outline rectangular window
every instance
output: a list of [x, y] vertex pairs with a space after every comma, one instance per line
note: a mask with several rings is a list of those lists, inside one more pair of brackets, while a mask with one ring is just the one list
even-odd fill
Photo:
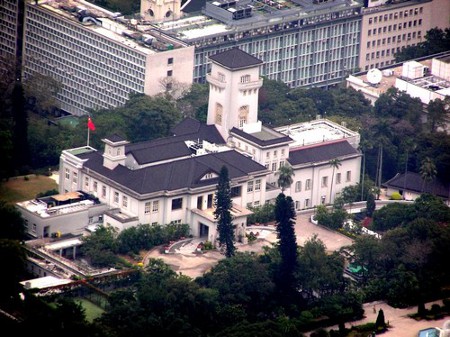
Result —
[[261, 179], [256, 179], [255, 182], [255, 191], [260, 191], [261, 189]]
[[151, 206], [151, 202], [147, 202], [145, 203], [144, 214], [149, 214], [150, 212]]
[[340, 184], [341, 182], [341, 173], [336, 173], [336, 184]]
[[326, 176], [322, 177], [321, 186], [322, 187], [327, 187], [328, 185], [328, 178], [329, 177]]
[[89, 189], [89, 177], [85, 177], [85, 185], [86, 189]]
[[347, 171], [346, 174], [346, 180], [347, 182], [351, 181], [351, 171]]
[[97, 181], [94, 181], [93, 186], [93, 191], [96, 192], [97, 192], [98, 186], [98, 185]]
[[298, 210], [300, 209], [300, 201], [295, 201], [295, 209]]
[[127, 196], [123, 196], [122, 201], [122, 206], [126, 208], [128, 207], [128, 200]]
[[275, 162], [276, 163], [272, 163], [272, 171], [276, 171], [277, 169], [277, 163]]
[[167, 73], [167, 77], [171, 77], [173, 75], [173, 71], [172, 70], [168, 70]]
[[69, 180], [70, 178], [70, 170], [66, 168], [65, 171], [65, 179]]
[[305, 208], [309, 208], [310, 206], [310, 199], [305, 199], [304, 205], [305, 203]]
[[301, 192], [301, 181], [297, 181], [295, 185], [295, 192]]
[[242, 193], [242, 191], [241, 186], [235, 186], [237, 187], [232, 187], [230, 191], [230, 197], [232, 198], [236, 197], [240, 197]]
[[181, 209], [182, 207], [182, 203], [183, 199], [181, 198], [177, 198], [172, 200], [172, 210], [174, 210]]
[[73, 171], [72, 176], [72, 182], [75, 184], [77, 184], [78, 179], [77, 174], [77, 172]]
[[253, 192], [253, 191], [254, 182], [253, 181], [249, 181], [247, 184], [247, 192]]
[[311, 179], [307, 179], [305, 183], [305, 190], [310, 190], [311, 188]]
[[159, 211], [159, 201], [157, 200], [155, 201], [153, 201], [152, 213], [158, 213]]
[[114, 202], [115, 203], [119, 203], [119, 193], [118, 192], [114, 192], [114, 200], [113, 198]]
[[106, 196], [106, 186], [102, 186], [102, 197], [105, 198]]
[[250, 82], [250, 75], [243, 75], [242, 77], [241, 75], [240, 82], [242, 83], [246, 83]]
[[168, 60], [167, 64], [169, 65], [173, 64], [173, 60], [174, 61], [172, 57], [170, 58], [168, 58]]

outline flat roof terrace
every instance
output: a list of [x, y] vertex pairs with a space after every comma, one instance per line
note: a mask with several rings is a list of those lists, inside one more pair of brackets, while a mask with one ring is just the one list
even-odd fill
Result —
[[[345, 139], [349, 139], [349, 141], [354, 147], [359, 141], [359, 133], [350, 130], [345, 127], [325, 119], [319, 119], [309, 122], [289, 125], [277, 128], [276, 130], [291, 137], [295, 141], [290, 144], [290, 147], [299, 147], [308, 145]], [[352, 137], [355, 141], [351, 141]]]

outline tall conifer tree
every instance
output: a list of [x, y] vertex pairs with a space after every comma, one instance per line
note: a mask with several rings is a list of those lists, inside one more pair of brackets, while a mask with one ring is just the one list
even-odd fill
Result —
[[221, 245], [225, 246], [225, 254], [227, 258], [235, 255], [235, 251], [236, 249], [234, 245], [235, 239], [234, 231], [235, 227], [232, 222], [232, 216], [230, 211], [232, 206], [230, 182], [227, 167], [223, 166], [220, 172], [218, 185], [217, 186], [217, 192], [215, 196], [215, 206], [216, 208], [214, 212], [215, 219], [218, 220], [218, 227], [219, 236], [218, 240]]
[[276, 201], [275, 212], [276, 224], [277, 222], [278, 248], [281, 256], [280, 277], [280, 282], [285, 286], [292, 290], [294, 285], [294, 273], [297, 263], [297, 254], [298, 256], [296, 237], [294, 227], [296, 216], [293, 200], [290, 196], [286, 197], [282, 192], [277, 197]]

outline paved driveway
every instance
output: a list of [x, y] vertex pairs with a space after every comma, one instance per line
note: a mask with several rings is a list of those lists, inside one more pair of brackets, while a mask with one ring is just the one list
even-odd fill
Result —
[[297, 238], [297, 243], [301, 246], [303, 246], [305, 242], [310, 239], [316, 234], [320, 240], [322, 240], [326, 247], [327, 251], [331, 252], [335, 251], [344, 246], [352, 245], [353, 240], [346, 236], [336, 232], [314, 224], [309, 221], [312, 212], [306, 212], [304, 213], [297, 214], [297, 219], [295, 229], [296, 234]]
[[[190, 277], [195, 278], [202, 275], [216, 264], [224, 256], [217, 251], [208, 251], [201, 253], [196, 252], [196, 247], [202, 240], [197, 238], [178, 246], [171, 254], [166, 254], [161, 252], [161, 247], [158, 247], [147, 253], [144, 258], [144, 265], [149, 258], [160, 258], [177, 272]], [[311, 212], [297, 215], [295, 230], [297, 238], [297, 243], [301, 246], [315, 235], [323, 241], [328, 251], [334, 251], [343, 246], [350, 245], [353, 241], [346, 236], [313, 224], [309, 220]], [[246, 251], [258, 253], [262, 251], [262, 246], [268, 246], [277, 241], [277, 237], [274, 226], [259, 226], [248, 229], [258, 234], [258, 239], [254, 242], [250, 244], [237, 243], [236, 247], [238, 251]]]

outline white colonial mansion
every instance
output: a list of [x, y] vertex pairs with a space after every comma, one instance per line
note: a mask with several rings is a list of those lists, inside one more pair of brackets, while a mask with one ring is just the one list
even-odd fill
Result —
[[[63, 234], [74, 233], [99, 223], [116, 227], [119, 231], [140, 224], [186, 223], [190, 225], [191, 234], [214, 242], [216, 238], [216, 221], [213, 215], [215, 194], [220, 170], [225, 165], [228, 169], [231, 186], [233, 224], [237, 224], [237, 235], [245, 230], [250, 206], [257, 206], [273, 201], [280, 192], [275, 174], [282, 165], [291, 165], [294, 171], [293, 184], [284, 192], [293, 198], [297, 211], [332, 202], [344, 187], [357, 184], [360, 178], [361, 154], [358, 150], [359, 134], [325, 119], [318, 118], [312, 121], [273, 129], [265, 126], [258, 120], [258, 93], [263, 82], [259, 72], [262, 61], [236, 48], [211, 56], [212, 68], [207, 77], [210, 89], [207, 123], [203, 124], [188, 117], [173, 129], [173, 136], [161, 139], [132, 144], [118, 135], [112, 135], [103, 139], [104, 149], [99, 150], [88, 146], [64, 150], [60, 157], [59, 180], [59, 195], [16, 204], [26, 220], [29, 234], [36, 238], [51, 236], [55, 233]], [[329, 164], [332, 159], [339, 159], [342, 165], [335, 169]]]

